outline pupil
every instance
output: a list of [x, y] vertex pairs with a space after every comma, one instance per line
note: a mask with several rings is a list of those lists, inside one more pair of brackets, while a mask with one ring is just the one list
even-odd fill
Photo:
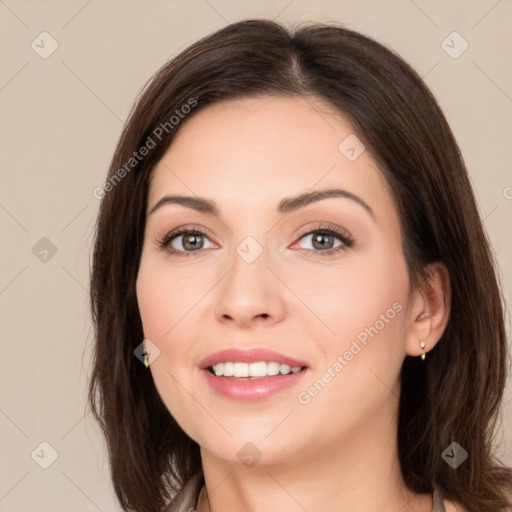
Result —
[[[319, 248], [324, 248], [325, 250], [326, 246], [326, 243], [321, 239], [324, 239], [324, 241], [326, 236], [330, 239], [329, 241], [332, 245], [332, 241], [333, 235], [331, 235], [323, 233], [320, 233], [313, 237], [313, 244], [315, 248], [318, 248], [315, 244], [318, 242], [320, 244]], [[327, 245], [331, 245], [329, 244], [327, 244]]]
[[[184, 248], [189, 249], [194, 249], [201, 248], [203, 244], [202, 245], [202, 240], [199, 239], [200, 235], [194, 234], [189, 234], [185, 236], [183, 240], [183, 244]], [[192, 240], [192, 242], [189, 241]]]

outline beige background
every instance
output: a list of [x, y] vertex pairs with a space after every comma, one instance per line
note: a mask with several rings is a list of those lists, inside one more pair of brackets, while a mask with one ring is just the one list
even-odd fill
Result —
[[[2, 61], [0, 73], [1, 141], [0, 224], [2, 240], [0, 255], [0, 333], [2, 345], [0, 403], [0, 511], [120, 511], [113, 497], [103, 441], [96, 425], [84, 410], [91, 341], [87, 288], [92, 231], [99, 204], [92, 190], [102, 184], [116, 142], [135, 96], [148, 78], [172, 56], [192, 42], [229, 22], [249, 17], [268, 17], [287, 23], [304, 20], [337, 21], [372, 36], [396, 50], [424, 76], [446, 114], [462, 150], [477, 193], [480, 210], [501, 267], [505, 297], [510, 302], [512, 286], [512, 243], [510, 235], [512, 204], [512, 143], [511, 0], [431, 1], [413, 0], [290, 0], [243, 2], [220, 0], [162, 1], [0, 1], [0, 30]], [[509, 382], [502, 429], [506, 441], [499, 450], [504, 460], [512, 465], [512, 394]], [[454, 30], [470, 45], [458, 58], [452, 58], [441, 45]], [[462, 39], [448, 39], [452, 54], [462, 49]], [[59, 46], [47, 59], [40, 56], [52, 48], [47, 31]], [[59, 453], [57, 459], [45, 470], [38, 464], [51, 462], [52, 449]]]

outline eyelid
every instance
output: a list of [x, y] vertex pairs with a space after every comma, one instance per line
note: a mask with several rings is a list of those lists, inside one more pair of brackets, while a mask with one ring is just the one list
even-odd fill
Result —
[[[170, 231], [166, 232], [162, 235], [157, 238], [156, 242], [157, 248], [169, 251], [168, 247], [173, 240], [178, 237], [183, 235], [196, 233], [206, 237], [214, 244], [219, 245], [215, 240], [215, 238], [211, 235], [209, 230], [205, 227], [193, 224], [186, 224], [177, 227]], [[197, 251], [181, 251], [177, 250], [176, 252], [183, 253], [189, 253], [191, 254]]]
[[310, 234], [313, 232], [318, 232], [323, 231], [332, 232], [332, 234], [336, 234], [337, 236], [341, 236], [348, 240], [352, 240], [351, 234], [346, 230], [340, 227], [332, 225], [328, 223], [319, 221], [320, 222], [312, 226], [308, 226], [307, 228], [301, 229], [297, 235], [297, 240], [301, 239], [305, 235]]

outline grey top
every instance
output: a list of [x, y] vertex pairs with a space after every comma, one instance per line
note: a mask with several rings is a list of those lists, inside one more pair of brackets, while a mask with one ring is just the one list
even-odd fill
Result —
[[[163, 512], [192, 512], [196, 510], [197, 505], [200, 492], [204, 484], [204, 473], [201, 471], [194, 474], [190, 480], [185, 485], [183, 489], [168, 505]], [[433, 494], [433, 505], [432, 512], [446, 512], [441, 493], [436, 487]]]

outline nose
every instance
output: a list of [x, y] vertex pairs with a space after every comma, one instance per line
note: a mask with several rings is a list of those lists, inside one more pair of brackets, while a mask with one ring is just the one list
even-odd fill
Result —
[[248, 263], [236, 253], [232, 259], [232, 265], [231, 269], [219, 285], [216, 306], [216, 316], [222, 323], [233, 324], [245, 329], [263, 322], [267, 325], [275, 324], [281, 321], [285, 314], [285, 306], [282, 283], [267, 266], [267, 261], [264, 251], [254, 262]]

